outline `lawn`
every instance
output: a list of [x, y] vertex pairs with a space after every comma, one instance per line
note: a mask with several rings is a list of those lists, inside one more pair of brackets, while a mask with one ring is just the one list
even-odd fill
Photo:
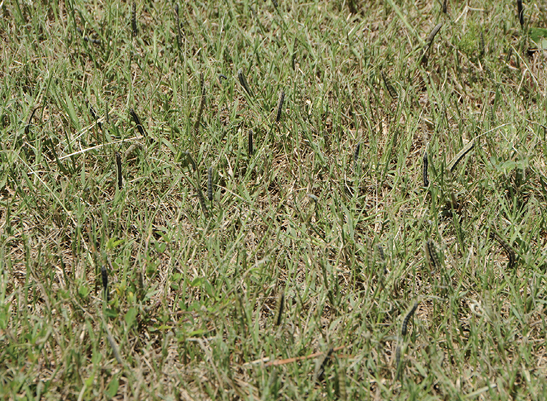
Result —
[[0, 2], [0, 399], [61, 399], [232, 400], [547, 399], [547, 253], [547, 8], [542, 0], [521, 2], [510, 0], [436, 0], [240, 1], [202, 2], [74, 0], [59, 2], [15, 0]]

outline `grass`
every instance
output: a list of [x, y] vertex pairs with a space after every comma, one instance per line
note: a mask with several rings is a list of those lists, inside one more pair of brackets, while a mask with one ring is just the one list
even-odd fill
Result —
[[[72, 0], [65, 3], [1, 2], [0, 194], [0, 396], [5, 399], [502, 399], [545, 399], [547, 395], [546, 304], [547, 181], [546, 58], [542, 50], [531, 52], [528, 28], [545, 28], [547, 19], [541, 2], [525, 2], [522, 28], [514, 1], [449, 2], [447, 15], [437, 1], [236, 2], [175, 4], [170, 2], [87, 2]], [[437, 244], [439, 270], [427, 266], [424, 243]], [[427, 37], [440, 21], [443, 25], [421, 64]], [[414, 303], [418, 306], [401, 337], [402, 322]], [[423, 155], [427, 149], [429, 187], [424, 187]], [[507, 249], [514, 251], [514, 267], [509, 270]]]

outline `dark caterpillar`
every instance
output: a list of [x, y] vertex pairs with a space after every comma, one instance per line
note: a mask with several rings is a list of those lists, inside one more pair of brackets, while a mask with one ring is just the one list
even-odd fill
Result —
[[121, 190], [123, 186], [122, 170], [121, 157], [120, 153], [118, 152], [115, 153], [117, 167], [118, 187]]
[[209, 167], [208, 172], [208, 177], [207, 194], [208, 198], [211, 202], [213, 199], [212, 180], [212, 167]]
[[275, 314], [276, 318], [276, 325], [278, 326], [281, 324], [283, 311], [285, 299], [284, 292], [282, 289], [278, 297], [276, 310]]
[[284, 102], [285, 94], [286, 93], [282, 90], [279, 97], [278, 105], [277, 109], [276, 122], [279, 122], [281, 117], [283, 104]]
[[417, 309], [419, 303], [415, 302], [412, 308], [409, 312], [405, 317], [403, 321], [402, 328], [402, 335], [403, 337], [406, 336], [408, 323], [411, 318]]
[[498, 233], [492, 230], [491, 230], [489, 235], [491, 239], [495, 240], [499, 243], [506, 253], [508, 258], [508, 262], [507, 267], [509, 269], [513, 269], [515, 265], [516, 261], [515, 251], [512, 248]]

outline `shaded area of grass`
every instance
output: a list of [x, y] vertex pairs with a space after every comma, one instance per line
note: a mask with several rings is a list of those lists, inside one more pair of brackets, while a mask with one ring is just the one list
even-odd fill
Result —
[[[77, 0], [61, 4], [19, 3], [2, 4], [1, 37], [0, 156], [0, 395], [10, 398], [253, 399], [485, 398], [544, 398], [547, 392], [544, 306], [547, 298], [545, 287], [546, 118], [546, 55], [529, 41], [527, 27], [545, 27], [545, 8], [526, 3], [522, 28], [512, 0], [463, 5], [449, 3], [446, 15], [440, 2], [259, 2], [192, 3], [175, 5], [167, 2], [84, 2]], [[427, 36], [442, 21], [441, 28], [424, 56]], [[423, 152], [428, 151], [428, 187], [424, 187]], [[102, 267], [108, 276], [108, 300], [104, 297]], [[507, 266], [514, 250], [514, 269]], [[249, 153], [249, 130], [254, 150]]]

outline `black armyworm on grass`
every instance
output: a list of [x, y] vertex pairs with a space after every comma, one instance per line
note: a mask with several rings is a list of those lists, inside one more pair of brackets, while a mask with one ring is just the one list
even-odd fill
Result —
[[387, 275], [387, 270], [385, 262], [385, 258], [384, 251], [381, 245], [378, 244], [376, 247], [377, 252], [379, 260], [380, 263], [383, 264], [383, 274], [384, 276]]
[[187, 151], [183, 151], [182, 154], [184, 156], [185, 160], [184, 159], [182, 163], [182, 167], [186, 167], [188, 164], [189, 163], [191, 164], [194, 171], [197, 171], [197, 167], [195, 162], [193, 158], [189, 152]]
[[473, 139], [467, 143], [462, 149], [451, 161], [448, 165], [448, 171], [453, 172], [456, 167], [463, 157], [469, 152], [473, 149], [475, 143], [475, 139]]
[[447, 1], [448, 0], [444, 0], [442, 10], [444, 11], [442, 12], [446, 14], [448, 10]]
[[[201, 205], [203, 211], [206, 216], [208, 212], [208, 211], [203, 193], [200, 186], [199, 179], [196, 185], [199, 201]], [[198, 177], [199, 178], [199, 174]]]
[[97, 124], [102, 131], [102, 123], [99, 121], [97, 120], [99, 119], [95, 111], [95, 110], [91, 104], [87, 104], [89, 105], [89, 109], [90, 113], [97, 123]]
[[428, 187], [429, 186], [428, 173], [428, 155], [427, 151], [425, 151], [423, 157], [423, 183], [424, 187]]
[[194, 131], [196, 136], [197, 136], [199, 132], [199, 128], [201, 123], [201, 119], [206, 99], [206, 93], [204, 84], [204, 80], [203, 73], [200, 73], [200, 79], [201, 97], [198, 111], [196, 121], [194, 127]]
[[359, 142], [356, 147], [354, 153], [354, 172], [358, 173], [357, 172], [357, 169], [359, 160], [359, 156], [360, 152], [361, 143]]
[[28, 122], [25, 128], [25, 134], [27, 134], [28, 135], [30, 131], [30, 127], [32, 119], [33, 119], [34, 115], [38, 108], [37, 106], [32, 112], [28, 120]]
[[381, 75], [385, 85], [391, 97], [395, 100], [399, 99], [398, 98], [398, 95], [396, 91], [392, 85], [391, 84], [389, 80], [383, 72], [381, 72]]
[[524, 25], [523, 9], [523, 5], [522, 0], [517, 0], [517, 8], [519, 20], [521, 27], [522, 29]]
[[480, 57], [483, 57], [485, 53], [485, 45], [483, 32], [481, 29], [480, 38]]
[[182, 47], [182, 40], [180, 28], [179, 8], [178, 4], [179, 3], [175, 4], [175, 19], [177, 31], [177, 44], [179, 48], [179, 51]]
[[106, 268], [103, 266], [101, 266], [102, 285], [103, 287], [104, 295], [107, 303], [109, 302], [108, 283], [108, 276]]
[[282, 90], [279, 96], [278, 105], [277, 109], [276, 122], [279, 122], [281, 117], [285, 94], [284, 90]]
[[443, 25], [443, 23], [440, 23], [435, 26], [426, 39], [426, 42], [420, 63], [422, 64], [426, 64], [428, 60], [428, 56], [427, 55], [429, 51], [433, 44], [435, 37]]
[[415, 302], [412, 308], [405, 317], [403, 321], [402, 328], [402, 335], [403, 337], [406, 336], [407, 332], [407, 328], [409, 321], [412, 317], [416, 310], [417, 310], [418, 304], [419, 303]]
[[251, 130], [249, 130], [248, 137], [248, 150], [249, 156], [252, 156], [253, 154], [253, 131]]
[[137, 31], [136, 12], [136, 4], [134, 1], [132, 4], [131, 19], [132, 33], [133, 37], [136, 37], [137, 35]]
[[339, 399], [343, 401], [347, 399], [346, 382], [346, 377], [345, 370], [344, 368], [340, 366], [338, 372], [337, 379], [338, 377], [338, 393]]
[[118, 187], [120, 191], [121, 189], [122, 191], [123, 185], [122, 168], [121, 157], [120, 153], [116, 151], [115, 155], [116, 159], [117, 169]]
[[316, 362], [316, 366], [314, 374], [314, 382], [319, 382], [323, 380], [324, 372], [324, 371], [329, 359], [333, 352], [333, 347], [329, 347], [328, 351], [318, 358]]
[[442, 27], [444, 23], [440, 23], [435, 26], [426, 39], [426, 42], [428, 46], [431, 46], [437, 34]]
[[106, 105], [106, 114], [105, 112], [106, 116], [105, 114], [106, 123], [109, 124], [109, 106], [107, 102]]
[[491, 229], [490, 234], [490, 238], [495, 240], [499, 243], [506, 253], [508, 258], [508, 262], [507, 267], [509, 269], [513, 269], [515, 265], [516, 261], [516, 258], [515, 253], [511, 246], [495, 231]]
[[354, 155], [354, 162], [357, 162], [359, 158], [361, 143], [358, 143], [355, 150]]
[[381, 262], [385, 262], [385, 257], [383, 249], [381, 245], [377, 245], [376, 247], [377, 251], [380, 261]]
[[425, 250], [424, 248], [427, 263], [431, 270], [436, 271], [440, 270], [440, 261], [437, 252], [435, 248], [435, 244], [433, 240], [430, 239], [426, 241], [425, 246]]
[[140, 134], [145, 137], [147, 136], [147, 134], [142, 124], [141, 123], [139, 116], [136, 113], [132, 107], [130, 110], [130, 114], [132, 118], [135, 123]]
[[272, 0], [272, 2], [275, 8], [279, 7], [278, 6], [278, 4], [277, 0]]
[[213, 199], [212, 179], [212, 167], [209, 167], [208, 172], [208, 179], [207, 190], [207, 194], [209, 201], [212, 201]]
[[278, 296], [275, 314], [275, 321], [277, 326], [281, 325], [283, 311], [285, 299], [284, 292], [283, 288]]
[[254, 97], [248, 84], [242, 68], [241, 67], [238, 71], [238, 79], [240, 83], [248, 94], [250, 95], [248, 96]]
[[111, 334], [109, 329], [103, 317], [103, 321], [105, 329], [107, 335], [107, 339], [111, 347], [112, 347], [113, 353], [115, 357], [118, 362], [119, 363], [123, 365], [123, 361], [119, 353], [118, 347], [114, 339]]
[[398, 380], [400, 379], [401, 367], [400, 365], [401, 361], [401, 347], [398, 345], [397, 344], [395, 356], [396, 376], [396, 380]]
[[222, 79], [228, 80], [228, 77], [223, 74], [218, 74], [218, 79], [220, 84], [221, 83], [222, 85]]

